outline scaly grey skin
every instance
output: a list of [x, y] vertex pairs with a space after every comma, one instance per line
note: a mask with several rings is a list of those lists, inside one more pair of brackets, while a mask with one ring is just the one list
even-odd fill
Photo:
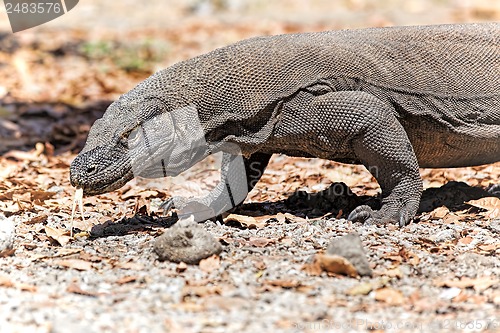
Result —
[[[422, 190], [418, 166], [444, 168], [470, 166], [500, 161], [500, 23], [486, 23], [364, 29], [273, 36], [248, 39], [174, 65], [151, 76], [111, 105], [102, 118], [93, 125], [85, 147], [71, 165], [71, 184], [82, 189], [86, 195], [105, 193], [119, 188], [135, 176], [132, 165], [148, 160], [146, 151], [132, 152], [128, 144], [130, 134], [155, 117], [188, 107], [196, 110], [204, 136], [204, 142], [195, 158], [181, 158], [182, 154], [174, 155], [175, 167], [162, 161], [163, 175], [174, 175], [221, 148], [220, 143], [229, 142], [239, 145], [244, 158], [249, 191], [258, 180], [273, 153], [283, 153], [291, 156], [316, 157], [347, 163], [363, 164], [372, 172], [382, 188], [382, 208], [376, 212], [366, 206], [357, 207], [349, 216], [350, 220], [383, 223], [391, 221], [404, 225], [411, 221], [417, 210]], [[216, 214], [227, 208], [217, 202], [220, 192], [235, 173], [223, 163], [222, 183], [205, 198], [194, 199], [214, 208]], [[176, 147], [183, 141], [172, 141], [173, 122], [158, 122], [154, 139]], [[186, 205], [190, 200], [175, 198], [172, 202], [178, 208]], [[231, 152], [225, 152], [225, 161], [231, 160]]]

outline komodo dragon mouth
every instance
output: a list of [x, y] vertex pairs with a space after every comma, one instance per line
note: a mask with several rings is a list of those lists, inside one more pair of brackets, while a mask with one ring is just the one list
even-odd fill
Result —
[[88, 196], [102, 194], [110, 192], [118, 189], [125, 185], [129, 181], [133, 179], [133, 175], [131, 171], [125, 175], [119, 178], [114, 178], [108, 182], [99, 184], [99, 183], [81, 185], [77, 182], [71, 181], [72, 186], [83, 189], [83, 195]]
[[97, 195], [107, 193], [118, 189], [124, 186], [126, 183], [134, 178], [133, 174], [131, 171], [124, 176], [120, 178], [116, 178], [112, 180], [108, 183], [104, 183], [99, 185], [85, 186], [81, 187], [85, 196]]

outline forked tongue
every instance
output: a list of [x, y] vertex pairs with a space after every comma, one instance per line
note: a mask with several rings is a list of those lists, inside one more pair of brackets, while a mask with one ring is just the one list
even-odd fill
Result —
[[70, 223], [70, 237], [73, 237], [73, 225], [74, 217], [76, 209], [77, 202], [80, 210], [82, 221], [85, 221], [84, 217], [83, 206], [83, 188], [77, 188], [75, 192], [72, 208], [72, 211]]

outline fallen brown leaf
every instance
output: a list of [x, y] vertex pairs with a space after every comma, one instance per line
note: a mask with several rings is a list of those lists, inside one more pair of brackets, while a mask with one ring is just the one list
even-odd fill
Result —
[[27, 224], [31, 224], [42, 223], [46, 221], [48, 217], [48, 215], [46, 214], [42, 214], [38, 215], [23, 223]]
[[492, 295], [491, 296], [490, 300], [492, 303], [496, 305], [500, 305], [500, 291], [499, 291], [497, 292], [496, 292]]
[[49, 199], [50, 199], [57, 194], [57, 192], [43, 191], [29, 191], [30, 195], [32, 201], [36, 200], [40, 200], [43, 201]]
[[254, 263], [253, 261], [253, 266], [257, 269], [262, 271], [263, 270], [267, 268], [267, 267], [264, 261], [255, 261]]
[[322, 271], [330, 273], [345, 275], [352, 277], [357, 277], [358, 275], [356, 268], [345, 258], [337, 255], [317, 254], [314, 256], [313, 263], [308, 263], [303, 266], [303, 268], [308, 274], [313, 275], [320, 275]]
[[139, 278], [136, 276], [126, 276], [117, 280], [116, 283], [120, 284], [124, 284], [136, 281]]
[[205, 297], [205, 296], [217, 294], [220, 295], [222, 294], [222, 290], [220, 286], [185, 286], [182, 293], [184, 297], [189, 296]]
[[472, 200], [465, 202], [466, 204], [486, 210], [487, 211], [481, 214], [491, 219], [495, 219], [499, 217], [500, 217], [500, 199], [496, 197], [486, 197], [476, 200]]
[[201, 270], [207, 273], [209, 273], [219, 268], [220, 266], [220, 257], [217, 255], [213, 255], [205, 259], [203, 259], [199, 262], [199, 266]]
[[12, 281], [9, 277], [5, 276], [0, 276], [0, 286], [5, 287], [14, 287], [15, 284]]
[[144, 268], [144, 266], [142, 264], [131, 261], [123, 262], [114, 261], [116, 262], [112, 262], [113, 267], [117, 268], [133, 270], [143, 270]]
[[176, 271], [177, 273], [181, 273], [185, 271], [186, 271], [187, 267], [188, 267], [186, 263], [182, 262], [178, 263], [176, 267]]
[[296, 288], [300, 286], [301, 284], [299, 281], [295, 280], [265, 280], [267, 281], [263, 281], [264, 286], [265, 285], [268, 285], [280, 287], [288, 289], [292, 288]]
[[286, 221], [286, 216], [282, 213], [278, 213], [276, 216], [276, 218], [279, 223], [280, 224], [284, 224]]
[[455, 287], [463, 289], [466, 288], [472, 288], [477, 291], [483, 291], [489, 288], [494, 285], [497, 285], [500, 281], [500, 280], [489, 276], [485, 276], [481, 277], [475, 278], [470, 278], [464, 277], [459, 280], [435, 280], [434, 285], [441, 287], [445, 286], [446, 287]]
[[254, 237], [250, 237], [249, 242], [250, 245], [257, 247], [266, 247], [266, 246], [275, 242], [275, 240], [267, 238]]
[[399, 279], [400, 279], [403, 277], [403, 273], [401, 271], [399, 267], [394, 267], [396, 268], [389, 269], [387, 270], [383, 273], [382, 274], [389, 277], [395, 277]]
[[80, 252], [79, 259], [91, 262], [100, 262], [104, 260], [105, 258], [92, 254], [89, 253], [82, 250]]
[[368, 282], [363, 282], [351, 288], [346, 291], [347, 294], [352, 296], [359, 295], [367, 295], [373, 290], [373, 286], [372, 283]]
[[37, 291], [37, 287], [33, 285], [22, 283], [17, 283], [15, 287], [19, 289], [19, 290], [31, 292], [35, 292]]
[[494, 251], [499, 248], [500, 248], [500, 243], [495, 243], [491, 244], [484, 244], [478, 245], [478, 247], [480, 250], [489, 252]]
[[69, 235], [69, 231], [64, 229], [58, 229], [47, 226], [46, 225], [44, 229], [46, 234], [46, 235], [58, 242], [61, 246], [65, 246], [69, 242], [71, 238]]
[[285, 213], [284, 215], [287, 221], [289, 221], [291, 223], [305, 223], [309, 221], [305, 219], [294, 215], [289, 213]]
[[439, 207], [433, 210], [430, 214], [431, 219], [439, 219], [443, 218], [449, 213], [449, 209], [447, 207], [441, 206], [443, 207]]
[[[180, 303], [170, 305], [174, 309], [180, 310], [184, 312], [200, 312], [205, 310], [205, 306], [203, 304], [199, 304], [191, 302], [184, 302]], [[179, 332], [184, 332], [180, 329], [176, 329], [172, 331]]]
[[459, 243], [464, 244], [466, 245], [471, 243], [473, 239], [473, 238], [469, 236], [465, 236], [467, 237], [464, 237], [458, 240]]
[[404, 302], [404, 297], [402, 293], [398, 290], [386, 287], [376, 290], [375, 295], [375, 299], [382, 302], [386, 303], [390, 305], [402, 305]]
[[62, 259], [58, 260], [54, 260], [53, 264], [69, 268], [71, 268], [82, 271], [92, 269], [92, 264], [91, 262], [79, 259]]
[[71, 283], [67, 288], [66, 291], [72, 293], [87, 296], [95, 297], [99, 295], [97, 292], [86, 291], [86, 290], [81, 289], [81, 287], [75, 283]]
[[37, 154], [36, 151], [33, 150], [29, 152], [20, 151], [16, 150], [12, 150], [2, 156], [6, 158], [11, 158], [15, 159], [19, 161], [31, 161], [29, 162], [37, 161], [41, 161], [42, 157], [41, 159]]
[[13, 256], [15, 254], [16, 250], [15, 248], [9, 248], [7, 249], [6, 249], [0, 252], [0, 258], [11, 256]]
[[265, 225], [265, 221], [257, 221], [254, 217], [242, 215], [234, 214], [230, 214], [224, 219], [224, 223], [227, 224], [231, 222], [235, 222], [240, 224], [243, 227], [250, 228], [248, 229], [257, 228], [263, 228]]

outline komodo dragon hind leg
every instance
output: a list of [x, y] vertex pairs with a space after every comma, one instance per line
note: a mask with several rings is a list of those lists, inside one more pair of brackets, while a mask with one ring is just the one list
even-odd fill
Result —
[[[396, 118], [396, 112], [389, 106], [367, 92], [355, 91], [337, 91], [315, 96], [306, 92], [301, 92], [284, 104], [283, 119], [276, 129], [275, 137], [282, 142], [297, 140], [297, 145], [307, 142], [303, 149], [316, 156], [342, 161], [346, 159], [359, 161], [374, 175], [382, 190], [382, 207], [378, 212], [365, 205], [356, 208], [349, 216], [349, 220], [370, 223], [385, 223], [390, 221], [405, 225], [414, 217], [418, 208], [422, 190], [422, 182], [419, 172], [417, 159], [405, 130]], [[304, 141], [304, 137], [311, 138]]]
[[[261, 177], [272, 155], [260, 153], [255, 153], [248, 158], [224, 153], [221, 165], [221, 180], [213, 190], [204, 197], [198, 198], [173, 197], [163, 203], [160, 208], [162, 208], [166, 211], [175, 208], [179, 210], [179, 216], [186, 216], [193, 215], [195, 221], [200, 222], [218, 216], [223, 213], [228, 211], [241, 204], [252, 189]], [[240, 166], [242, 159], [244, 168]]]
[[395, 222], [402, 226], [408, 224], [414, 217], [418, 208], [422, 191], [422, 182], [419, 172], [418, 162], [412, 146], [404, 129], [397, 119], [394, 110], [372, 95], [364, 92], [355, 91], [330, 93], [317, 97], [314, 104], [326, 124], [333, 124], [331, 131], [335, 134], [332, 136], [346, 135], [356, 157], [372, 174], [378, 182], [382, 190], [382, 207], [378, 212], [365, 205], [358, 207], [350, 213], [348, 219], [354, 221], [363, 221], [367, 223], [380, 223]]

